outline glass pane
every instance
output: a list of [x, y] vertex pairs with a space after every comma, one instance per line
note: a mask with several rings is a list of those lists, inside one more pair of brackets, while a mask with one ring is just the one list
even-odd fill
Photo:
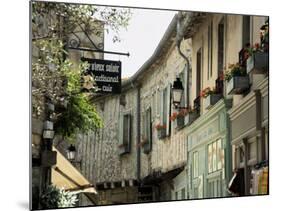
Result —
[[222, 167], [222, 161], [224, 158], [222, 156], [222, 145], [221, 147], [222, 142], [220, 138], [217, 142], [217, 168], [219, 171]]
[[215, 142], [211, 145], [213, 146], [212, 149], [213, 147], [212, 151], [213, 165], [213, 171], [216, 171], [217, 169], [217, 156], [216, 155], [217, 151], [216, 148], [217, 150], [216, 144], [218, 143]]
[[197, 177], [198, 177], [198, 152], [194, 152], [193, 157], [193, 172], [194, 178]]
[[212, 165], [213, 160], [212, 162], [212, 144], [209, 144], [208, 147], [208, 171], [210, 174], [213, 170]]
[[250, 143], [249, 142], [248, 148], [249, 146], [248, 154], [248, 158], [249, 160], [254, 159], [256, 158], [257, 154], [257, 148], [255, 140], [254, 142]]
[[185, 189], [184, 187], [181, 191], [181, 199], [185, 199], [186, 198], [185, 195]]

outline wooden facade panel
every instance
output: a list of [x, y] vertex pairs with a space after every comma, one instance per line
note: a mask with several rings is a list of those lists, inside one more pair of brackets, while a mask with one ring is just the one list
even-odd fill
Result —
[[256, 127], [256, 105], [252, 105], [251, 107], [242, 113], [236, 118], [232, 121], [231, 125], [232, 129], [232, 139], [236, 139], [238, 136], [251, 129]]

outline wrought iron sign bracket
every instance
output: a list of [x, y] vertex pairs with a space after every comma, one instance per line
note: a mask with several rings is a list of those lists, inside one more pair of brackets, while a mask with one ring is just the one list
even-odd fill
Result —
[[[67, 48], [73, 50], [86, 51], [102, 53], [109, 54], [114, 54], [126, 56], [130, 56], [129, 52], [127, 53], [119, 52], [109, 51], [105, 51], [97, 46], [91, 38], [85, 29], [80, 25], [79, 25], [82, 31], [86, 36], [93, 46], [95, 48], [90, 48], [80, 47], [81, 41], [78, 35], [74, 32], [71, 33], [78, 39], [71, 39], [69, 42], [69, 46], [68, 44]], [[101, 43], [97, 45], [102, 45]]]

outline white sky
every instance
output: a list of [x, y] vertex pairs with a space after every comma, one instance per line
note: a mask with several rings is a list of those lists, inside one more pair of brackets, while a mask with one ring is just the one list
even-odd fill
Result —
[[154, 10], [146, 9], [131, 9], [132, 13], [132, 17], [127, 28], [127, 32], [124, 28], [120, 32], [121, 43], [112, 43], [112, 37], [110, 33], [105, 35], [105, 50], [110, 51], [114, 51], [127, 53], [127, 52], [131, 53], [129, 57], [110, 54], [104, 54], [104, 59], [115, 60], [120, 60], [122, 63], [122, 77], [129, 77], [133, 75], [146, 61], [153, 53], [165, 32], [175, 13], [175, 11]]

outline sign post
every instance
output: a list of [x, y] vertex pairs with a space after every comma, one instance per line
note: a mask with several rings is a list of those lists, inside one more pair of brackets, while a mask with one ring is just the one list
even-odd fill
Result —
[[86, 76], [90, 74], [93, 78], [94, 87], [95, 87], [97, 91], [95, 92], [99, 93], [118, 94], [122, 93], [121, 92], [121, 61], [102, 60], [96, 59], [85, 58], [81, 58], [82, 61], [85, 61], [89, 63], [89, 67], [86, 71]]

